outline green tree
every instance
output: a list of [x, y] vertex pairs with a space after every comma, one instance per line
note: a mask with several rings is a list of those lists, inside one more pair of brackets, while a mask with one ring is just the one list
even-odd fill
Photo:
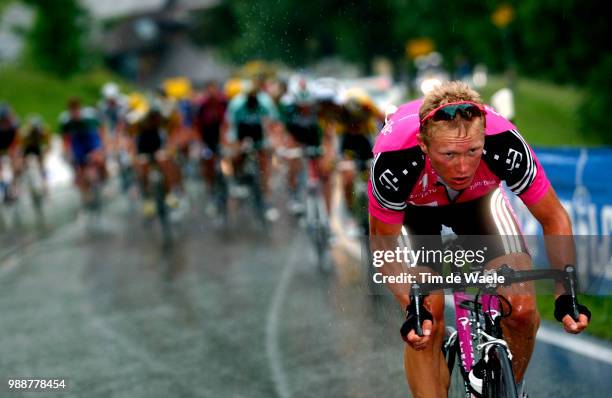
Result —
[[402, 49], [406, 42], [411, 39], [425, 37], [430, 38], [434, 42], [436, 50], [444, 56], [447, 67], [452, 69], [455, 56], [463, 56], [472, 61], [484, 63], [494, 70], [502, 70], [505, 66], [503, 52], [502, 33], [491, 23], [490, 16], [497, 4], [475, 0], [450, 1], [444, 0], [392, 0], [394, 21], [392, 25], [394, 29], [395, 46]]
[[[339, 55], [367, 66], [372, 57], [378, 55], [387, 55], [393, 52], [390, 3], [367, 0], [350, 1], [344, 0], [313, 0], [305, 2], [294, 0], [260, 0], [256, 2], [246, 2], [238, 0], [227, 0], [225, 4], [233, 17], [227, 19], [235, 22], [238, 34], [233, 35], [233, 40], [227, 41], [230, 54], [238, 61], [243, 61], [253, 58], [263, 58], [280, 60], [291, 65], [301, 65], [327, 55]], [[227, 34], [231, 34], [232, 28]]]
[[579, 119], [582, 131], [587, 135], [593, 135], [602, 137], [607, 144], [612, 144], [612, 135], [609, 131], [609, 117], [612, 106], [612, 55], [608, 54], [590, 73], [586, 88], [587, 95], [579, 110]]
[[590, 75], [589, 71], [601, 61], [603, 54], [609, 53], [612, 48], [609, 39], [609, 20], [602, 15], [601, 3], [593, 0], [534, 0], [517, 2], [517, 15], [515, 40], [517, 53], [520, 54], [520, 71], [531, 76], [541, 77], [559, 82], [570, 82], [584, 84]]
[[199, 45], [210, 45], [223, 47], [231, 44], [232, 40], [236, 40], [239, 33], [236, 18], [229, 4], [221, 1], [218, 5], [196, 13], [194, 17], [195, 23], [191, 31], [191, 36], [195, 43]]
[[51, 2], [43, 0], [27, 0], [28, 4], [32, 5], [36, 11], [35, 23], [28, 37], [31, 61], [42, 70], [63, 77], [69, 76], [84, 69], [86, 65], [86, 43], [89, 21], [87, 13], [81, 6], [78, 0], [55, 0]]

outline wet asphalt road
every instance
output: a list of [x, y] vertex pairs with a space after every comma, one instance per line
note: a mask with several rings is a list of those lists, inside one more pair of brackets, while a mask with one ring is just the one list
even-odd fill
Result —
[[[203, 214], [200, 195], [192, 194], [192, 212], [175, 231], [176, 240], [171, 250], [162, 250], [159, 232], [154, 226], [145, 226], [138, 215], [129, 212], [125, 200], [116, 200], [106, 208], [102, 224], [92, 231], [81, 221], [68, 221], [12, 254], [4, 254], [0, 268], [0, 374], [3, 384], [8, 377], [49, 377], [66, 379], [70, 388], [56, 396], [121, 397], [409, 397], [402, 369], [402, 343], [397, 334], [402, 315], [398, 307], [384, 297], [376, 300], [366, 294], [360, 269], [342, 247], [333, 248], [334, 273], [323, 275], [314, 264], [314, 254], [302, 229], [286, 214], [265, 232], [245, 217], [234, 221], [228, 234], [220, 231]], [[554, 346], [538, 343], [527, 377], [527, 389], [532, 397], [607, 397], [612, 386], [612, 365], [566, 352]], [[0, 387], [0, 396], [17, 396]]]

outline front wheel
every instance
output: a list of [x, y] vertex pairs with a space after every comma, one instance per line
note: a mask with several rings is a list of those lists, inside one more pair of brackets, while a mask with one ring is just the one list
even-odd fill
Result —
[[166, 181], [162, 172], [158, 167], [160, 166], [156, 166], [150, 171], [149, 178], [153, 191], [153, 198], [154, 198], [157, 216], [159, 221], [161, 230], [163, 243], [164, 247], [169, 246], [172, 240], [170, 222], [170, 210], [168, 205], [166, 202], [167, 196]]
[[228, 190], [227, 183], [223, 174], [220, 168], [215, 172], [213, 195], [216, 209], [220, 218], [223, 229], [227, 229], [229, 220], [228, 217]]
[[518, 398], [517, 390], [510, 360], [505, 347], [496, 345], [489, 350], [489, 361], [486, 368], [485, 377], [483, 384], [483, 397], [488, 398]]
[[323, 272], [328, 272], [332, 270], [329, 263], [329, 244], [330, 234], [327, 213], [324, 202], [317, 189], [309, 188], [306, 200], [306, 220], [308, 233], [312, 241], [316, 256], [319, 269]]

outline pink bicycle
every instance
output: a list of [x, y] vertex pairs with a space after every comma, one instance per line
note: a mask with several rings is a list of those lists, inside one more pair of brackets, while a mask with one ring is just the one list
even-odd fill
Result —
[[[571, 299], [572, 317], [578, 322], [579, 306], [576, 299], [577, 289], [575, 268], [569, 264], [564, 270], [538, 270], [516, 271], [504, 264], [496, 270], [497, 276], [504, 276], [504, 282], [498, 284], [471, 282], [459, 284], [442, 283], [422, 284], [413, 284], [411, 288], [411, 306], [414, 305], [416, 318], [405, 322], [401, 330], [402, 335], [406, 336], [414, 324], [415, 333], [422, 337], [422, 323], [425, 319], [423, 301], [429, 292], [451, 289], [453, 295], [456, 318], [456, 329], [448, 326], [442, 349], [448, 366], [450, 377], [449, 397], [477, 398], [517, 398], [518, 394], [512, 369], [512, 354], [502, 334], [501, 320], [510, 315], [512, 309], [507, 299], [496, 293], [496, 288], [520, 282], [549, 279], [563, 282], [566, 292]], [[470, 377], [470, 372], [479, 359], [484, 359], [484, 376], [481, 380], [481, 385], [475, 385], [474, 379]], [[466, 288], [476, 288], [477, 294], [471, 294], [466, 292]], [[503, 306], [509, 311], [504, 313]]]

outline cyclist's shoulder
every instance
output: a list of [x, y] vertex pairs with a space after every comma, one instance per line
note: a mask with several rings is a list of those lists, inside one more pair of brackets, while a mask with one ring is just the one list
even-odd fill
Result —
[[241, 93], [235, 96], [229, 101], [227, 111], [230, 113], [235, 113], [244, 107], [245, 107], [246, 103], [246, 95], [243, 93]]
[[277, 106], [271, 96], [267, 92], [263, 91], [259, 91], [257, 95], [257, 99], [259, 103], [261, 111], [267, 116], [274, 118], [278, 118], [278, 111]]
[[392, 151], [376, 153], [374, 157], [374, 162], [372, 170], [373, 175], [382, 174], [390, 170], [394, 173], [397, 172], [403, 176], [418, 177], [426, 164], [426, 158], [419, 146], [414, 146]]
[[[487, 130], [482, 160], [497, 177], [504, 181], [513, 192], [518, 195], [529, 192], [543, 193], [549, 184], [542, 167], [538, 161], [535, 154], [525, 139], [511, 122], [491, 109], [487, 107]], [[529, 194], [530, 198], [535, 194]]]
[[373, 150], [375, 154], [379, 153], [396, 151], [411, 148], [418, 145], [416, 137], [419, 130], [419, 115], [418, 113], [422, 100], [415, 100], [405, 103], [398, 107], [397, 111], [388, 117], [386, 122], [377, 136]]
[[510, 121], [498, 112], [492, 107], [488, 105], [485, 105], [486, 115], [486, 123], [485, 134], [488, 136], [494, 136], [501, 133], [512, 130], [517, 130], [516, 126]]
[[407, 198], [420, 179], [426, 164], [425, 156], [418, 146], [398, 150], [379, 153], [375, 155], [371, 170], [372, 170], [370, 181], [371, 181], [372, 194], [380, 206], [388, 210], [400, 211], [404, 209]]
[[[485, 137], [483, 156], [483, 160], [489, 164], [494, 166], [501, 161], [506, 161], [508, 157], [517, 157], [521, 159], [533, 159], [534, 156], [527, 142], [515, 125], [491, 108], [487, 106]], [[507, 167], [504, 165], [499, 165], [499, 167]]]
[[268, 93], [262, 90], [261, 90], [257, 92], [257, 99], [261, 105], [267, 108], [269, 107], [271, 108], [275, 108], [274, 100], [272, 98]]

